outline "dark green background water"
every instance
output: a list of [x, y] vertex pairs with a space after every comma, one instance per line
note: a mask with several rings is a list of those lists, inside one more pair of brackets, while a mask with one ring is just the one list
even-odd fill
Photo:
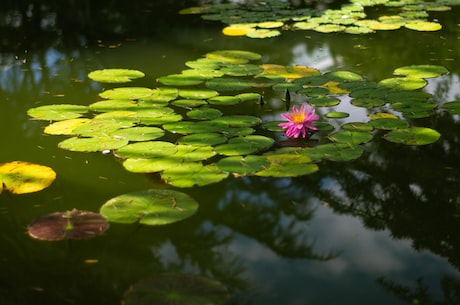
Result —
[[[97, 95], [105, 86], [87, 80], [86, 74], [95, 69], [116, 67], [138, 69], [147, 75], [132, 85], [155, 87], [157, 77], [185, 70], [184, 63], [217, 49], [242, 49], [262, 53], [264, 62], [313, 66], [324, 72], [340, 69], [355, 71], [374, 81], [390, 77], [394, 68], [414, 64], [444, 65], [451, 73], [431, 81], [425, 90], [433, 93], [438, 104], [460, 99], [459, 66], [460, 49], [459, 10], [430, 14], [444, 26], [443, 31], [426, 33], [402, 29], [359, 36], [343, 34], [321, 34], [309, 31], [287, 32], [279, 37], [265, 40], [222, 36], [222, 24], [205, 22], [195, 16], [178, 16], [177, 10], [197, 4], [191, 1], [151, 3], [147, 1], [67, 1], [46, 1], [42, 6], [33, 2], [3, 1], [0, 5], [0, 162], [22, 160], [49, 166], [57, 172], [57, 180], [47, 190], [27, 195], [11, 195], [4, 192], [0, 197], [0, 304], [119, 304], [130, 285], [163, 272], [200, 274], [221, 281], [229, 288], [232, 304], [428, 304], [458, 304], [460, 297], [460, 187], [460, 123], [458, 117], [439, 111], [431, 118], [410, 122], [415, 125], [434, 128], [443, 135], [439, 141], [429, 146], [407, 147], [376, 139], [365, 145], [365, 155], [354, 162], [322, 164], [320, 172], [294, 179], [232, 178], [211, 186], [184, 190], [201, 204], [198, 214], [182, 222], [162, 227], [112, 224], [105, 235], [90, 240], [51, 243], [33, 240], [26, 235], [27, 225], [35, 218], [48, 213], [73, 209], [96, 211], [108, 199], [128, 192], [164, 186], [157, 177], [128, 173], [112, 155], [76, 153], [58, 149], [56, 144], [65, 137], [43, 135], [44, 122], [30, 121], [25, 111], [40, 105], [65, 103], [87, 105], [99, 99]], [[267, 97], [269, 105], [263, 114], [265, 119], [276, 119], [282, 107], [277, 96]], [[367, 112], [353, 110], [351, 118], [364, 120]]]

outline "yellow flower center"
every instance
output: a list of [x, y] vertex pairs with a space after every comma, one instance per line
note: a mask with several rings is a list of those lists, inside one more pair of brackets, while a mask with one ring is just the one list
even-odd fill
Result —
[[298, 124], [302, 124], [303, 123], [305, 118], [305, 114], [302, 112], [296, 112], [291, 114], [291, 119], [294, 123]]

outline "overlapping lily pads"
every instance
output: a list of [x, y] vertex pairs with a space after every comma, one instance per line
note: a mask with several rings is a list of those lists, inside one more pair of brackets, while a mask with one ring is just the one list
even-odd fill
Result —
[[[123, 168], [134, 173], [158, 174], [166, 183], [182, 188], [206, 185], [219, 182], [231, 175], [236, 177], [248, 175], [286, 177], [312, 174], [320, 168], [322, 159], [343, 162], [356, 159], [364, 153], [363, 145], [373, 140], [378, 129], [388, 141], [410, 145], [422, 145], [434, 143], [440, 136], [436, 131], [412, 126], [410, 119], [431, 116], [438, 107], [431, 94], [422, 90], [428, 78], [442, 76], [448, 72], [444, 67], [433, 65], [415, 65], [394, 69], [393, 76], [379, 82], [370, 81], [353, 71], [331, 71], [323, 74], [316, 68], [304, 66], [286, 66], [270, 63], [261, 63], [261, 54], [242, 50], [218, 50], [206, 54], [201, 58], [187, 62], [179, 83], [158, 79], [163, 85], [157, 88], [137, 87], [121, 87], [103, 91], [99, 96], [105, 100], [94, 102], [88, 106], [72, 105], [54, 105], [35, 107], [28, 112], [35, 119], [52, 121], [45, 129], [47, 134], [72, 136], [58, 144], [63, 149], [82, 152], [111, 151], [114, 156], [123, 159]], [[318, 129], [312, 137], [319, 141], [292, 140], [286, 141], [282, 138], [283, 129], [279, 125], [281, 116], [267, 120], [253, 111], [265, 108], [264, 93], [278, 96], [278, 107], [288, 109], [298, 96], [317, 108], [321, 120], [313, 124]], [[369, 114], [369, 120], [358, 122], [348, 120], [353, 107], [377, 112]], [[442, 106], [451, 113], [459, 113], [458, 100]], [[381, 18], [388, 22], [397, 22], [400, 18]], [[201, 81], [184, 84], [188, 77]], [[336, 109], [344, 100], [348, 103], [345, 107]]]

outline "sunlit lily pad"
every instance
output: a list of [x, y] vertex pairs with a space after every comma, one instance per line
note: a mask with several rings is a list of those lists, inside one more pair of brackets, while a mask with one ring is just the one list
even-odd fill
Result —
[[370, 141], [373, 137], [371, 133], [359, 131], [344, 130], [340, 130], [328, 136], [329, 139], [334, 142], [341, 143], [348, 143], [352, 145], [355, 145], [365, 143]]
[[371, 108], [383, 106], [385, 103], [385, 101], [381, 99], [371, 98], [355, 98], [350, 101], [351, 104], [358, 107]]
[[188, 134], [203, 133], [216, 132], [220, 132], [224, 131], [228, 129], [228, 125], [224, 122], [220, 122], [212, 120], [213, 121], [200, 121], [196, 122], [190, 121], [182, 121], [182, 122], [163, 124], [163, 128], [168, 131], [175, 134], [182, 134], [186, 135]]
[[251, 26], [252, 25], [243, 27], [244, 26], [239, 26], [239, 24], [235, 25], [231, 24], [232, 25], [226, 26], [227, 27], [223, 28], [222, 33], [227, 36], [245, 36], [248, 32], [249, 31], [255, 29]]
[[147, 142], [143, 142], [133, 143], [125, 146], [119, 149], [115, 152], [118, 157], [125, 158], [140, 158], [161, 157], [168, 156], [175, 153], [177, 149], [176, 145], [172, 143], [163, 141], [151, 141]]
[[65, 104], [57, 104], [55, 105], [47, 105], [29, 109], [27, 112], [28, 115], [35, 119], [42, 120], [57, 121], [78, 118], [88, 111], [88, 106]]
[[133, 122], [118, 121], [112, 120], [94, 120], [94, 119], [89, 122], [85, 124], [81, 124], [73, 129], [73, 134], [88, 137], [105, 137], [110, 133], [115, 131], [121, 128], [133, 126]]
[[180, 99], [172, 102], [173, 105], [176, 106], [186, 108], [191, 108], [198, 107], [204, 105], [208, 104], [207, 103], [205, 100], [199, 99]]
[[101, 97], [107, 99], [128, 99], [132, 100], [146, 98], [152, 95], [154, 91], [152, 89], [143, 87], [120, 87], [118, 88], [110, 89], [102, 92], [98, 95]]
[[325, 73], [324, 76], [328, 78], [328, 79], [342, 81], [359, 81], [363, 79], [363, 77], [359, 74], [354, 72], [338, 70], [339, 71], [334, 71]]
[[[31, 193], [43, 190], [53, 183], [56, 177], [56, 174], [52, 168], [41, 165], [23, 161], [14, 161], [0, 164], [0, 183], [4, 189], [14, 194], [20, 194]], [[2, 189], [0, 188], [0, 194]]]
[[437, 131], [430, 128], [420, 127], [413, 127], [405, 129], [399, 129], [391, 131], [384, 136], [385, 139], [391, 142], [403, 144], [408, 145], [425, 145], [430, 144], [436, 142], [440, 138], [440, 134]]
[[106, 136], [108, 137], [81, 138], [75, 137], [69, 138], [60, 142], [58, 145], [59, 148], [68, 150], [72, 151], [85, 152], [93, 152], [100, 151], [117, 149], [128, 144], [130, 142], [126, 139], [118, 139]]
[[237, 104], [241, 102], [241, 99], [235, 96], [218, 96], [208, 100], [209, 104], [218, 105], [233, 105]]
[[112, 137], [117, 138], [126, 139], [130, 141], [147, 141], [156, 139], [161, 137], [164, 135], [164, 131], [162, 129], [155, 127], [134, 127], [132, 128], [128, 128], [120, 129], [109, 134]]
[[88, 78], [89, 78], [95, 81], [106, 83], [119, 83], [130, 82], [134, 79], [141, 78], [146, 75], [142, 72], [137, 70], [125, 69], [105, 69], [93, 71], [88, 74]]
[[56, 241], [70, 239], [80, 239], [91, 238], [103, 234], [109, 227], [109, 223], [102, 215], [92, 212], [73, 209], [72, 211], [62, 212], [58, 212], [39, 217], [32, 222], [28, 227], [28, 234], [35, 239], [50, 241]]
[[216, 96], [220, 94], [216, 91], [214, 90], [198, 89], [183, 89], [179, 90], [179, 96], [180, 96], [184, 98], [197, 99], [208, 99]]
[[228, 177], [228, 173], [221, 170], [214, 164], [204, 165], [198, 162], [187, 162], [176, 165], [176, 167], [164, 170], [160, 177], [168, 183], [176, 187], [186, 188], [189, 187], [193, 187], [194, 185], [201, 186], [207, 185], [219, 182]]
[[383, 80], [378, 83], [378, 85], [383, 87], [402, 90], [415, 90], [423, 88], [427, 85], [427, 83], [424, 79], [411, 77], [396, 77], [394, 78], [388, 78]]
[[336, 119], [345, 118], [349, 117], [350, 114], [346, 112], [328, 112], [326, 115], [327, 118], [332, 118]]
[[346, 27], [342, 25], [332, 24], [322, 24], [315, 27], [314, 30], [318, 32], [325, 33], [340, 32], [345, 30], [346, 28]]
[[248, 76], [255, 75], [263, 70], [260, 66], [252, 64], [240, 64], [238, 65], [234, 64], [236, 65], [227, 65], [221, 69], [222, 72], [227, 75], [232, 76]]
[[56, 135], [73, 135], [77, 134], [73, 132], [74, 129], [82, 125], [88, 124], [91, 120], [92, 119], [82, 118], [74, 118], [76, 119], [71, 119], [59, 121], [51, 124], [49, 126], [45, 127], [44, 132], [45, 134]]
[[247, 31], [246, 36], [252, 38], [268, 38], [275, 37], [281, 35], [281, 33], [279, 30], [267, 29], [253, 29]]
[[[93, 103], [89, 105], [89, 109], [93, 111], [101, 112], [120, 111], [132, 111], [136, 110], [140, 108], [138, 104], [135, 101], [127, 99], [121, 100], [115, 100], [109, 99], [111, 100], [105, 100]], [[145, 105], [145, 107], [153, 107], [150, 105]]]
[[257, 75], [257, 77], [261, 77], [279, 79], [286, 79], [291, 80], [295, 79], [309, 76], [320, 75], [320, 73], [317, 69], [309, 67], [303, 66], [285, 66], [274, 64], [264, 64], [260, 66], [265, 70]]
[[250, 61], [254, 60], [258, 60], [262, 57], [260, 54], [253, 52], [241, 50], [220, 50], [216, 51], [210, 52], [206, 54], [206, 58], [218, 60], [225, 63], [240, 64], [244, 64]]
[[267, 168], [255, 173], [257, 176], [272, 177], [292, 177], [310, 174], [315, 173], [318, 169], [318, 165], [311, 163], [311, 158], [305, 155], [297, 154], [289, 154], [285, 153], [281, 154], [275, 154], [267, 154], [266, 157], [270, 164]]
[[157, 81], [161, 83], [161, 84], [175, 86], [186, 86], [197, 85], [204, 82], [204, 81], [209, 78], [195, 75], [179, 74], [174, 74], [170, 75], [164, 76], [158, 78]]
[[195, 214], [198, 208], [198, 203], [188, 195], [184, 193], [172, 190], [149, 189], [147, 190], [124, 194], [113, 198], [104, 203], [100, 209], [100, 213], [111, 222], [122, 223], [134, 223], [138, 222], [147, 225], [164, 225], [173, 223], [187, 218]]
[[409, 22], [405, 24], [405, 27], [412, 30], [421, 31], [437, 31], [441, 29], [442, 29], [442, 25], [438, 23], [434, 22], [424, 21], [415, 21], [413, 22]]
[[217, 164], [218, 167], [225, 171], [235, 174], [243, 176], [253, 174], [263, 169], [264, 168], [269, 166], [269, 162], [267, 158], [262, 156], [248, 156], [244, 157], [240, 156], [236, 156], [232, 157], [227, 157], [220, 160]]
[[222, 305], [226, 304], [228, 297], [228, 291], [220, 282], [197, 275], [185, 274], [160, 274], [141, 281], [131, 286], [128, 291], [124, 294], [124, 298], [121, 304], [128, 305], [147, 305], [151, 304], [160, 305], [200, 305], [205, 304]]
[[448, 73], [448, 71], [445, 67], [436, 65], [412, 65], [410, 66], [406, 66], [395, 69], [393, 73], [396, 75], [404, 75], [409, 77], [420, 78], [431, 78], [438, 77], [444, 74]]
[[217, 77], [222, 77], [224, 74], [224, 72], [220, 70], [204, 69], [188, 69], [181, 71], [182, 75], [190, 76], [191, 77], [195, 77], [198, 79], [211, 79]]
[[258, 117], [247, 115], [225, 115], [227, 116], [222, 116], [211, 121], [215, 123], [225, 124], [231, 127], [250, 127], [255, 126], [261, 123], [261, 119]]
[[167, 169], [175, 167], [183, 161], [179, 159], [174, 157], [167, 156], [162, 157], [146, 158], [129, 158], [123, 161], [123, 167], [127, 170], [134, 173], [151, 173], [160, 172]]

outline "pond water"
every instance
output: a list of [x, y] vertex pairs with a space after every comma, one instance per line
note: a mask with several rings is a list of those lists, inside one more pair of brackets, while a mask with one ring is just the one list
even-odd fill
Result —
[[[21, 160], [48, 166], [56, 171], [57, 179], [50, 187], [37, 193], [14, 195], [4, 192], [0, 195], [0, 304], [119, 304], [130, 286], [163, 273], [202, 275], [220, 281], [229, 291], [229, 304], [455, 304], [460, 301], [460, 239], [457, 232], [460, 227], [460, 126], [458, 116], [439, 110], [427, 118], [410, 120], [412, 125], [434, 128], [441, 134], [441, 139], [430, 145], [406, 146], [388, 142], [376, 135], [373, 141], [363, 145], [365, 152], [360, 158], [349, 162], [323, 162], [318, 173], [292, 178], [234, 177], [206, 186], [181, 189], [199, 203], [199, 211], [187, 220], [164, 226], [149, 226], [111, 223], [110, 229], [101, 236], [86, 240], [51, 242], [34, 240], [26, 234], [28, 225], [33, 219], [52, 212], [76, 209], [98, 212], [104, 202], [123, 193], [167, 186], [157, 176], [129, 173], [112, 154], [71, 152], [56, 147], [66, 136], [50, 136], [43, 133], [46, 122], [30, 120], [26, 110], [42, 105], [61, 104], [88, 105], [99, 100], [98, 93], [111, 86], [89, 81], [87, 73], [104, 68], [128, 68], [142, 71], [147, 75], [131, 85], [155, 88], [157, 77], [178, 73], [186, 68], [184, 64], [214, 50], [237, 49], [261, 53], [263, 63], [310, 66], [325, 72], [339, 70], [355, 71], [373, 82], [391, 77], [394, 69], [406, 65], [423, 64], [442, 65], [450, 71], [447, 75], [432, 79], [423, 90], [432, 94], [439, 105], [460, 98], [460, 30], [457, 17], [460, 12], [457, 7], [448, 12], [430, 13], [444, 26], [442, 31], [420, 32], [404, 29], [361, 35], [338, 33], [327, 34], [310, 31], [287, 31], [280, 36], [268, 39], [223, 36], [221, 23], [204, 21], [195, 16], [178, 16], [176, 12], [192, 3], [173, 4], [162, 14], [136, 5], [125, 18], [138, 26], [125, 32], [107, 34], [106, 20], [94, 21], [84, 29], [73, 29], [70, 20], [63, 29], [53, 22], [61, 12], [52, 10], [42, 20], [51, 22], [47, 30], [35, 32], [13, 23], [21, 9], [5, 5], [1, 29], [12, 28], [15, 33], [5, 34], [0, 55], [1, 162]], [[228, 108], [228, 112], [258, 114], [266, 121], [279, 119], [284, 106], [278, 93], [266, 92], [266, 107]], [[364, 121], [369, 111], [341, 105], [334, 110], [351, 112], [349, 118], [337, 121], [339, 125], [348, 121]], [[122, 6], [110, 8], [116, 14]]]

